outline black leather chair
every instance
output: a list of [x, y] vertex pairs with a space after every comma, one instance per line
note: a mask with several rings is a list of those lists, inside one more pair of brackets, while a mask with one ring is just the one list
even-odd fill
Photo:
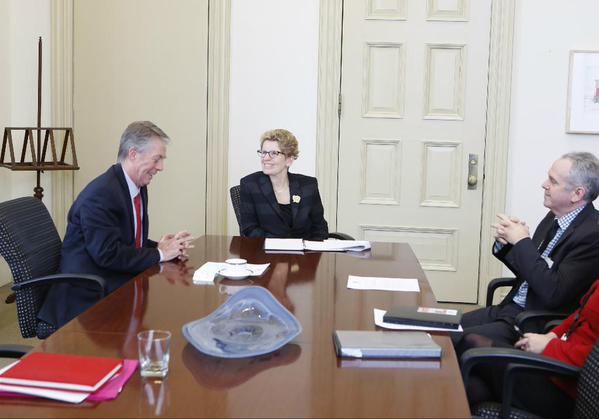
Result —
[[9, 344], [2, 344], [0, 347], [0, 358], [20, 358], [30, 351], [33, 347], [25, 345]]
[[492, 418], [538, 418], [533, 414], [511, 406], [512, 397], [514, 386], [514, 379], [517, 374], [525, 372], [533, 372], [549, 376], [578, 377], [577, 393], [573, 418], [599, 418], [599, 339], [595, 344], [582, 369], [563, 363], [552, 358], [515, 349], [507, 348], [477, 348], [466, 351], [461, 358], [461, 368], [465, 385], [467, 385], [471, 371], [477, 365], [492, 363], [496, 364], [507, 363], [502, 393], [504, 398], [501, 403], [493, 402], [485, 402], [472, 407], [472, 413], [474, 417]]
[[[555, 320], [559, 321], [564, 319], [571, 313], [566, 313], [547, 310], [526, 310], [518, 315], [515, 319], [517, 326], [524, 332], [532, 332], [539, 333], [543, 332], [547, 323]], [[518, 282], [518, 278], [508, 277], [500, 277], [492, 280], [487, 286], [486, 305], [488, 307], [492, 305], [494, 294], [496, 290], [505, 287], [513, 288]]]
[[[240, 185], [236, 185], [230, 188], [230, 195], [232, 204], [240, 230], [241, 232], [241, 219], [240, 206], [241, 202], [240, 197]], [[347, 234], [339, 232], [329, 232], [329, 238], [333, 238], [343, 240], [354, 240], [354, 238]]]
[[33, 337], [44, 339], [56, 330], [53, 326], [37, 319], [37, 314], [44, 300], [48, 286], [58, 282], [67, 282], [73, 285], [86, 287], [97, 291], [99, 300], [105, 295], [105, 280], [95, 275], [71, 274], [57, 274], [59, 268], [61, 247], [62, 243], [49, 213], [41, 201], [33, 197], [23, 197], [0, 203], [0, 254], [7, 262], [11, 270], [14, 284], [12, 288], [16, 295], [17, 315], [22, 336], [26, 338]]
[[241, 228], [241, 218], [240, 207], [241, 203], [240, 198], [240, 185], [236, 185], [230, 188], [230, 195], [232, 204], [236, 217], [240, 230]]

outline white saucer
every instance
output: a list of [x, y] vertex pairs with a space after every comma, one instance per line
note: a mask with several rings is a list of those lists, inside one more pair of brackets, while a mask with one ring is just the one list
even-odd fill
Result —
[[246, 278], [252, 275], [252, 271], [246, 268], [243, 269], [226, 267], [218, 271], [218, 274], [227, 278], [234, 280], [241, 280]]

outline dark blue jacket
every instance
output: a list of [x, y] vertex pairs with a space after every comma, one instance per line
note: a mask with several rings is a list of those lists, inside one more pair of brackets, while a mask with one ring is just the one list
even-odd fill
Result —
[[262, 172], [256, 172], [241, 179], [240, 183], [241, 213], [241, 235], [253, 237], [301, 238], [315, 240], [322, 240], [328, 238], [328, 226], [323, 214], [323, 208], [316, 178], [298, 174], [288, 173], [290, 190], [292, 217], [292, 226], [287, 225], [277, 202], [270, 178]]
[[[62, 249], [60, 272], [65, 273], [82, 273], [99, 275], [106, 280], [107, 291], [111, 292], [139, 273], [158, 263], [160, 258], [156, 243], [148, 239], [148, 199], [146, 186], [141, 189], [143, 212], [143, 246], [139, 249], [135, 248], [133, 213], [131, 199], [121, 164], [116, 164], [91, 182], [83, 189], [73, 204], [68, 215], [68, 224]], [[96, 294], [84, 288], [58, 283], [50, 288], [38, 317], [42, 320], [59, 327], [98, 301]]]

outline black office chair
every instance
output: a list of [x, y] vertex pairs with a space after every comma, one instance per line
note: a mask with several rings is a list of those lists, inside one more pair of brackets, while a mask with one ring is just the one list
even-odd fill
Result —
[[582, 369], [561, 362], [544, 356], [509, 348], [477, 348], [466, 351], [461, 357], [462, 373], [465, 385], [467, 384], [471, 372], [474, 367], [483, 363], [492, 364], [508, 363], [506, 369], [502, 392], [503, 396], [502, 403], [486, 402], [473, 406], [472, 413], [474, 417], [493, 418], [537, 418], [538, 416], [511, 406], [515, 375], [520, 373], [533, 372], [550, 376], [573, 377], [578, 377], [577, 391], [573, 418], [599, 418], [599, 340], [597, 340]]
[[232, 204], [236, 217], [241, 233], [241, 220], [240, 207], [241, 203], [240, 196], [240, 185], [236, 185], [230, 188], [230, 195]]
[[61, 247], [62, 243], [51, 217], [43, 203], [34, 197], [23, 197], [0, 203], [0, 254], [7, 262], [11, 270], [14, 284], [12, 288], [16, 295], [17, 315], [22, 336], [26, 338], [31, 337], [46, 338], [55, 331], [55, 327], [37, 319], [37, 314], [42, 305], [48, 287], [54, 283], [65, 282], [78, 286], [84, 286], [98, 292], [98, 300], [105, 295], [105, 280], [95, 275], [71, 274], [56, 274], [59, 268]]
[[29, 352], [33, 347], [25, 345], [9, 344], [0, 344], [0, 358], [20, 358]]
[[[545, 329], [548, 322], [564, 320], [570, 313], [566, 313], [548, 310], [527, 310], [516, 316], [515, 321], [519, 328], [524, 332], [530, 332], [541, 333]], [[512, 288], [518, 284], [518, 278], [506, 277], [500, 277], [492, 280], [487, 286], [486, 305], [488, 307], [492, 305], [494, 295], [495, 291], [506, 286]]]
[[[230, 188], [230, 195], [232, 204], [236, 217], [240, 231], [241, 233], [241, 218], [240, 207], [241, 203], [240, 196], [240, 185], [236, 185]], [[343, 240], [354, 240], [354, 238], [347, 234], [339, 232], [331, 232], [328, 237]]]

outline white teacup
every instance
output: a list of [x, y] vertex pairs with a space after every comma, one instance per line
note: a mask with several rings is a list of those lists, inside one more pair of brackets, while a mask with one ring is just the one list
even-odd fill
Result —
[[247, 268], [247, 261], [246, 259], [236, 258], [233, 258], [225, 260], [226, 265], [227, 263], [227, 268], [232, 270], [239, 271], [246, 270]]

